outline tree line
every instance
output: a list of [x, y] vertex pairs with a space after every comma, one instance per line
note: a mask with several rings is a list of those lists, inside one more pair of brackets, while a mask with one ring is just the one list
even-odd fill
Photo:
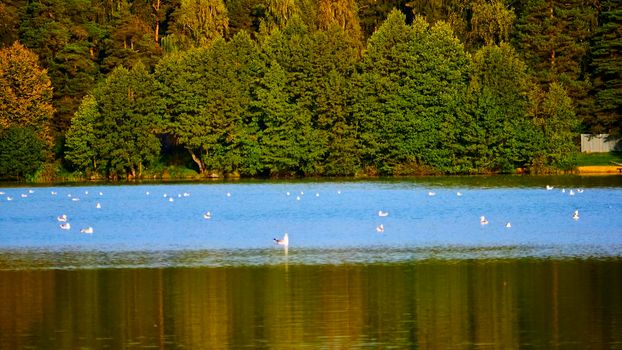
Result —
[[622, 65], [616, 54], [622, 6], [614, 1], [564, 1], [518, 1], [511, 4], [499, 0], [423, 2], [293, 0], [185, 1], [146, 1], [50, 0], [0, 3], [0, 13], [9, 18], [0, 29], [3, 47], [0, 51], [0, 177], [22, 177], [58, 172], [60, 167], [91, 177], [138, 177], [161, 164], [188, 166], [204, 176], [306, 176], [393, 175], [438, 173], [461, 174], [515, 171], [517, 167], [538, 171], [572, 169], [577, 149], [574, 138], [578, 131], [619, 133], [622, 88], [619, 82]]

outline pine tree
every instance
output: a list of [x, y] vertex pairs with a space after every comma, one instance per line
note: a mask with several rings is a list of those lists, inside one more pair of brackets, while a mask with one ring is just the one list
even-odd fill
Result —
[[622, 136], [622, 60], [618, 57], [622, 57], [622, 47], [620, 43], [622, 36], [622, 2], [607, 0], [601, 2], [601, 11], [599, 15], [599, 25], [593, 40], [591, 50], [591, 66], [593, 73], [593, 92], [595, 100], [596, 118], [587, 122], [594, 133], [610, 133]]

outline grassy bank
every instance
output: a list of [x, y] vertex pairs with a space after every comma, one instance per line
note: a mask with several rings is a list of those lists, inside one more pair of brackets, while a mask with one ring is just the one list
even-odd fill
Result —
[[622, 164], [622, 152], [610, 152], [606, 153], [580, 153], [577, 157], [577, 166], [614, 166], [614, 163]]

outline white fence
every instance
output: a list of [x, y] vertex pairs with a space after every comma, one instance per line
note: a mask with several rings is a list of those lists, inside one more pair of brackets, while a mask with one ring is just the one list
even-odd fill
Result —
[[622, 151], [622, 139], [615, 139], [610, 137], [609, 134], [581, 134], [581, 152], [590, 153], [603, 152], [618, 151]]

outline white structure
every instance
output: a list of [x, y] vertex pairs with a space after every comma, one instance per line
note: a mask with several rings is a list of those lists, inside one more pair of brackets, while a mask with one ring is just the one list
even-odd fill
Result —
[[609, 134], [581, 134], [581, 152], [590, 153], [604, 152], [617, 151], [622, 151], [622, 143], [620, 139], [614, 139], [609, 137]]

